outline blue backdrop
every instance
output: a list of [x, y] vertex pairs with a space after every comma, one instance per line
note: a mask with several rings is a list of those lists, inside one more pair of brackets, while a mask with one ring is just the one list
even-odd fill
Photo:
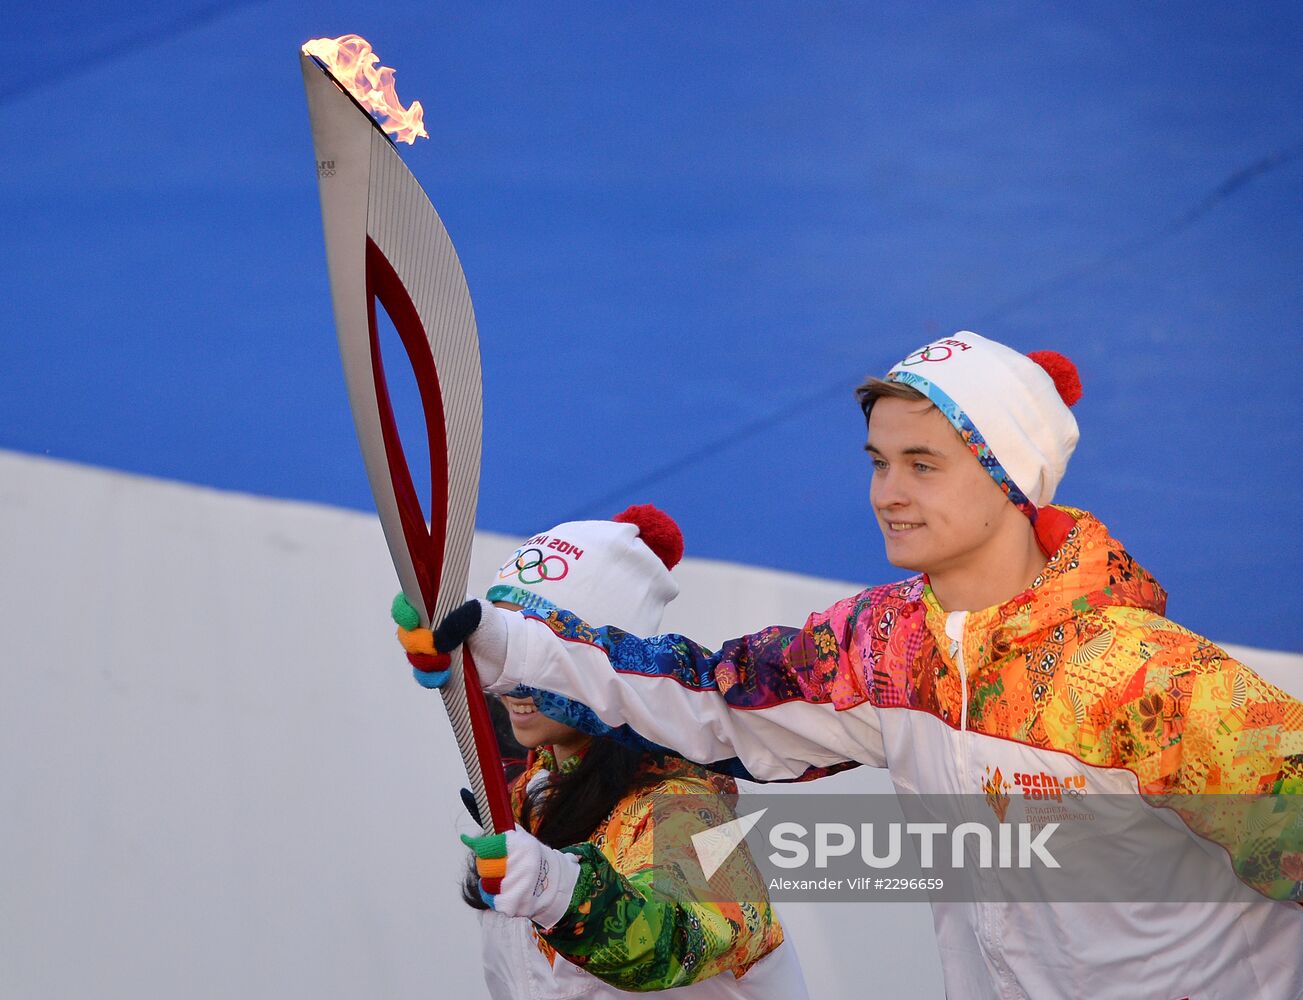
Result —
[[297, 44], [311, 36], [360, 32], [398, 72], [399, 96], [424, 102], [432, 139], [402, 153], [435, 202], [458, 246], [475, 300], [485, 358], [486, 436], [480, 527], [525, 534], [572, 515], [607, 516], [630, 502], [656, 501], [681, 521], [690, 553], [872, 583], [892, 577], [867, 507], [868, 469], [852, 387], [933, 336], [967, 327], [1025, 349], [1057, 348], [1078, 360], [1087, 394], [1076, 410], [1084, 436], [1058, 499], [1095, 510], [1170, 589], [1173, 617], [1224, 640], [1303, 649], [1295, 492], [1300, 476], [1298, 316], [1303, 312], [1303, 7], [1280, 4], [697, 4], [181, 3], [153, 6], [44, 2], [6, 16], [22, 55], [0, 88], [4, 268], [0, 276], [0, 446], [255, 493], [370, 507], [336, 357]]

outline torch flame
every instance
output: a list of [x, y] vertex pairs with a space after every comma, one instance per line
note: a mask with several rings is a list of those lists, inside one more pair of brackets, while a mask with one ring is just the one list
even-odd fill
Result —
[[404, 108], [396, 94], [394, 81], [395, 69], [377, 65], [380, 59], [367, 41], [354, 33], [334, 38], [311, 39], [302, 46], [302, 51], [320, 60], [333, 77], [368, 111], [380, 119], [381, 128], [397, 140], [413, 144], [418, 137], [429, 137], [423, 122], [423, 107], [419, 101], [413, 101], [410, 108]]

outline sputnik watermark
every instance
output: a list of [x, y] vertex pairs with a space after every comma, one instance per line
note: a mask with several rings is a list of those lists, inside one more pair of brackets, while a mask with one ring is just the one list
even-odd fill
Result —
[[745, 837], [768, 809], [760, 810], [691, 835], [691, 841], [699, 863], [707, 880], [713, 877], [719, 869], [744, 841]]
[[[767, 793], [751, 791], [737, 799], [699, 794], [658, 796], [652, 811], [657, 830], [652, 869], [665, 892], [693, 891], [703, 899], [723, 901], [850, 901], [870, 897], [884, 901], [1119, 902], [1240, 902], [1253, 897], [1262, 882], [1285, 899], [1303, 895], [1303, 795], [1168, 796], [1154, 802], [1135, 794], [1099, 794], [1066, 782], [1027, 781], [1019, 773], [1010, 785], [994, 774], [982, 792], [964, 795]], [[1208, 853], [1198, 831], [1214, 836], [1234, 833], [1248, 845], [1238, 855]]]
[[[1060, 824], [1000, 823], [994, 830], [981, 823], [962, 823], [950, 829], [945, 823], [862, 823], [858, 828], [846, 823], [822, 822], [809, 826], [790, 821], [774, 824], [767, 833], [769, 863], [781, 869], [806, 868], [812, 861], [817, 870], [827, 869], [832, 860], [853, 855], [858, 840], [860, 861], [876, 870], [894, 869], [902, 862], [902, 837], [917, 837], [917, 863], [924, 871], [939, 868], [937, 841], [949, 841], [949, 868], [956, 869], [975, 866], [980, 869], [1004, 868], [1062, 867], [1049, 849], [1049, 841]], [[767, 811], [765, 808], [691, 835], [691, 841], [706, 879], [711, 879]], [[877, 853], [878, 831], [885, 828], [886, 850]], [[848, 880], [852, 889], [867, 878]]]
[[[940, 867], [936, 845], [938, 838], [950, 843], [949, 868], [958, 869], [973, 866], [974, 858], [969, 852], [969, 838], [976, 847], [975, 866], [980, 869], [1001, 868], [1061, 868], [1060, 863], [1048, 849], [1048, 842], [1060, 825], [1056, 822], [1037, 827], [1029, 823], [999, 823], [994, 838], [990, 826], [974, 822], [962, 823], [952, 828], [944, 823], [861, 823], [858, 830], [859, 858], [872, 869], [893, 869], [902, 862], [902, 834], [917, 837], [917, 863], [924, 871]], [[857, 831], [851, 824], [826, 822], [813, 824], [813, 830], [798, 822], [781, 822], [768, 830], [769, 845], [775, 849], [768, 856], [769, 863], [784, 869], [802, 868], [809, 864], [813, 852], [815, 869], [826, 869], [833, 858], [850, 856], [856, 851]], [[877, 851], [877, 834], [884, 826], [886, 830], [886, 851], [880, 855]]]

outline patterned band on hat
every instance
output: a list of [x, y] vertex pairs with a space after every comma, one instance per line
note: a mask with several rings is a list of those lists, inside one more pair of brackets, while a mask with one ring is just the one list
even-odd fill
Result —
[[1013, 480], [1001, 464], [979, 431], [966, 414], [947, 394], [929, 380], [912, 372], [893, 370], [886, 377], [886, 381], [900, 383], [915, 389], [928, 398], [954, 427], [977, 460], [1016, 507], [1034, 523], [1037, 516], [1037, 509]]
[[[491, 602], [503, 602], [515, 604], [526, 610], [545, 611], [557, 611], [557, 606], [552, 602], [526, 589], [508, 585], [496, 585], [489, 588], [485, 598]], [[521, 698], [535, 697], [536, 701], [540, 693], [536, 689], [523, 685], [519, 685], [505, 694], [510, 697]]]
[[508, 585], [496, 585], [490, 587], [486, 595], [486, 600], [493, 602], [503, 602], [515, 604], [525, 609], [549, 611], [557, 609], [557, 605], [533, 592], [524, 588]]

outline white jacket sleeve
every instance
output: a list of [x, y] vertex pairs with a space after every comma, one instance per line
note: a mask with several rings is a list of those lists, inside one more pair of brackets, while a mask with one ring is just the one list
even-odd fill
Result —
[[837, 635], [834, 611], [812, 616], [803, 629], [774, 627], [727, 643], [715, 654], [678, 635], [642, 639], [611, 627], [592, 628], [565, 611], [512, 613], [496, 610], [489, 628], [471, 637], [470, 646], [490, 691], [504, 694], [519, 686], [541, 689], [581, 703], [608, 727], [627, 726], [643, 738], [695, 761], [713, 766], [736, 760], [742, 766], [719, 768], [761, 781], [790, 780], [851, 763], [884, 766], [885, 758], [877, 708], [866, 699], [838, 709], [828, 679], [836, 670], [857, 671], [848, 635]]

